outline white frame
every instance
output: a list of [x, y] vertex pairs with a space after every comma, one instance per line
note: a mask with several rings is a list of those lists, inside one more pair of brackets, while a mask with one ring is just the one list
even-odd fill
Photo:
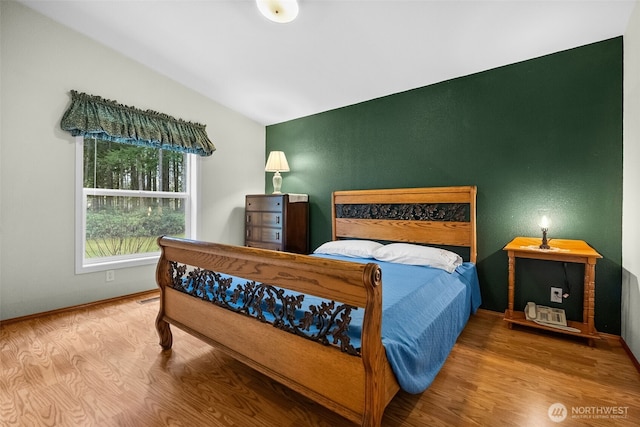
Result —
[[83, 178], [84, 174], [83, 163], [84, 137], [76, 135], [75, 205], [75, 274], [81, 274], [153, 264], [157, 263], [161, 251], [139, 254], [135, 254], [95, 259], [89, 262], [85, 258], [86, 204], [88, 195], [103, 195], [149, 197], [168, 196], [175, 198], [182, 198], [186, 200], [185, 209], [185, 238], [195, 239], [197, 203], [197, 162], [194, 154], [187, 154], [186, 159], [187, 163], [186, 192], [184, 193], [125, 190], [95, 189], [84, 189], [83, 184]]

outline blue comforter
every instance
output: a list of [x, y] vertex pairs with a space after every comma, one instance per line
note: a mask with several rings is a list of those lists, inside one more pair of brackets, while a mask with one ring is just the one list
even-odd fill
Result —
[[[434, 268], [391, 263], [376, 260], [317, 254], [312, 256], [362, 263], [376, 262], [382, 269], [382, 342], [393, 371], [401, 388], [410, 393], [420, 393], [429, 386], [444, 363], [471, 313], [475, 313], [481, 302], [477, 272], [474, 263], [465, 263], [457, 267], [453, 273]], [[364, 310], [352, 310], [348, 334], [354, 348], [360, 347]], [[305, 307], [313, 304], [319, 305], [326, 300], [307, 294], [304, 299]], [[204, 291], [198, 291], [199, 296], [213, 298], [211, 286], [218, 286], [208, 282]], [[192, 291], [195, 285], [188, 279], [184, 279], [184, 291]], [[242, 283], [245, 279], [231, 278], [234, 283]], [[241, 303], [244, 297], [240, 296], [237, 302]], [[304, 312], [305, 308], [299, 312], [301, 317]], [[233, 285], [227, 292], [233, 292]]]
[[[481, 303], [481, 299], [476, 267], [471, 263], [464, 263], [452, 273], [430, 267], [414, 266], [362, 259], [325, 255], [313, 255], [334, 259], [364, 263], [375, 261], [382, 269], [383, 297], [382, 341], [389, 361], [401, 388], [410, 393], [420, 393], [430, 385], [443, 365], [471, 313], [475, 313]], [[352, 312], [352, 325], [362, 325], [362, 310]], [[359, 347], [360, 330], [354, 327], [353, 334], [354, 346]]]

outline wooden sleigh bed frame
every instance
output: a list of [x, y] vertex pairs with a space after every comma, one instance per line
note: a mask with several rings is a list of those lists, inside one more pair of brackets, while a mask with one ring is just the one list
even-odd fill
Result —
[[[160, 307], [156, 323], [162, 349], [171, 349], [172, 343], [171, 324], [203, 340], [249, 366], [362, 426], [379, 426], [386, 406], [398, 391], [399, 386], [387, 360], [381, 338], [382, 309], [381, 272], [376, 262], [361, 264], [282, 252], [164, 237], [157, 239], [162, 251], [157, 268], [157, 282], [160, 289]], [[455, 187], [338, 191], [332, 194], [332, 239], [352, 238], [462, 247], [468, 248], [470, 261], [476, 262], [476, 186]], [[300, 294], [309, 294], [365, 310], [359, 354], [352, 355], [325, 339], [312, 340], [303, 338], [293, 331], [230, 309], [178, 289], [188, 278], [201, 277], [212, 272], [239, 277], [255, 283], [273, 285]], [[441, 205], [466, 206], [466, 218], [433, 218], [431, 207]], [[352, 213], [365, 210], [370, 213], [356, 219]]]

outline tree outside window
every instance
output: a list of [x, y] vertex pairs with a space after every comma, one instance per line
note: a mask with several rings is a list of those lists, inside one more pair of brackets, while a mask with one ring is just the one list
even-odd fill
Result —
[[146, 257], [158, 252], [156, 240], [161, 234], [188, 238], [190, 202], [188, 164], [188, 154], [154, 148], [137, 146], [88, 138], [84, 138], [82, 145], [82, 166], [83, 266]]

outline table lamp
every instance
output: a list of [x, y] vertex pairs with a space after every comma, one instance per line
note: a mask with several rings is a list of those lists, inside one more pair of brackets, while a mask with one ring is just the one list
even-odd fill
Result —
[[550, 249], [550, 246], [548, 245], [547, 234], [548, 229], [551, 223], [551, 222], [547, 216], [548, 215], [542, 215], [541, 220], [540, 218], [539, 226], [541, 227], [542, 235], [542, 241], [540, 246], [538, 247], [541, 249]]
[[288, 163], [284, 152], [280, 151], [271, 151], [268, 158], [265, 168], [265, 172], [275, 172], [273, 178], [273, 194], [280, 194], [281, 192], [282, 178], [279, 172], [288, 172], [290, 171]]

